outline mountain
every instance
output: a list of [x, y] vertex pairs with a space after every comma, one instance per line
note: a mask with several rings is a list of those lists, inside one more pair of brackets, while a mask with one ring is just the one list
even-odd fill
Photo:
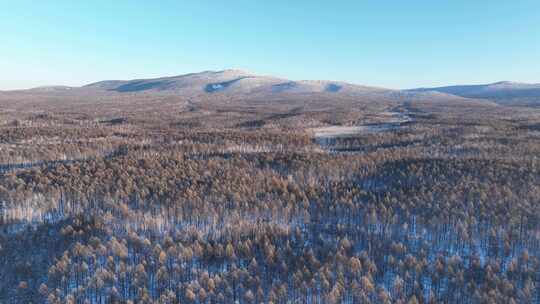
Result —
[[82, 91], [98, 93], [141, 94], [152, 94], [187, 97], [214, 98], [229, 97], [235, 99], [264, 101], [276, 103], [285, 103], [296, 104], [311, 100], [320, 100], [320, 105], [329, 105], [333, 107], [338, 104], [345, 106], [360, 102], [367, 103], [401, 102], [410, 100], [423, 101], [446, 102], [476, 102], [465, 98], [440, 92], [428, 91], [421, 91], [415, 92], [352, 84], [338, 81], [318, 80], [290, 80], [277, 77], [260, 75], [241, 70], [228, 69], [221, 71], [207, 71], [176, 76], [148, 79], [122, 80], [108, 80], [90, 84], [80, 88]]
[[73, 95], [82, 96], [120, 94], [166, 95], [171, 96], [216, 98], [220, 96], [235, 97], [244, 99], [261, 98], [269, 99], [319, 97], [360, 98], [367, 100], [403, 101], [408, 100], [434, 101], [479, 102], [515, 105], [540, 105], [540, 84], [530, 84], [511, 82], [506, 81], [482, 85], [461, 85], [427, 88], [419, 88], [407, 90], [396, 90], [377, 87], [357, 85], [339, 81], [317, 80], [291, 80], [278, 77], [261, 75], [242, 70], [232, 69], [218, 71], [207, 71], [175, 76], [145, 79], [123, 80], [107, 80], [89, 84], [81, 87], [55, 86], [41, 87], [25, 90], [21, 90], [17, 92], [30, 94], [68, 96]]
[[84, 88], [117, 92], [121, 93], [134, 92], [170, 92], [185, 95], [205, 93], [210, 94], [216, 93], [237, 94], [260, 94], [283, 93], [333, 93], [360, 94], [368, 92], [379, 93], [391, 91], [387, 89], [355, 85], [342, 82], [326, 81], [293, 81], [281, 78], [270, 76], [263, 76], [240, 70], [225, 70], [221, 71], [208, 71], [177, 76], [149, 79], [124, 80], [111, 80], [98, 82], [84, 86]]
[[481, 103], [488, 105], [494, 103], [460, 96], [454, 94], [428, 89], [422, 89], [405, 91], [352, 84], [338, 81], [320, 80], [291, 80], [278, 77], [261, 75], [241, 70], [229, 69], [220, 71], [207, 71], [175, 76], [146, 79], [124, 80], [107, 80], [89, 84], [81, 87], [54, 86], [7, 92], [2, 93], [13, 101], [16, 95], [21, 100], [27, 100], [31, 98], [47, 98], [53, 100], [64, 99], [68, 100], [87, 101], [98, 99], [101, 103], [105, 100], [158, 100], [182, 99], [190, 103], [206, 104], [209, 108], [226, 105], [232, 107], [240, 105], [261, 107], [266, 106], [281, 107], [287, 105], [291, 107], [298, 107], [303, 106], [320, 109], [340, 107], [344, 109], [361, 104], [381, 105], [415, 101], [433, 103], [447, 103], [472, 105]]
[[540, 104], [540, 84], [531, 84], [503, 81], [490, 84], [478, 85], [460, 85], [440, 87], [430, 88], [422, 88], [407, 90], [410, 92], [437, 92], [454, 95], [466, 98], [485, 99], [489, 99], [501, 104], [523, 105]]
[[271, 84], [279, 82], [278, 78], [258, 76], [241, 70], [226, 70], [222, 71], [207, 71], [199, 73], [194, 73], [176, 76], [148, 79], [122, 80], [107, 80], [83, 86], [87, 88], [117, 92], [121, 93], [134, 92], [143, 92], [147, 91], [158, 92], [193, 93], [211, 93], [223, 91], [247, 91], [258, 86]]

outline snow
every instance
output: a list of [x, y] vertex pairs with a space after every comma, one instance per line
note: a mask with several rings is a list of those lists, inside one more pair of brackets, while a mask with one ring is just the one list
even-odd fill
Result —
[[363, 125], [355, 126], [333, 126], [314, 128], [310, 130], [313, 132], [315, 138], [328, 138], [339, 137], [363, 134], [375, 133], [389, 130], [399, 128], [400, 124], [403, 123], [408, 122], [412, 120], [407, 114], [395, 112], [384, 112], [379, 115], [385, 117], [384, 121], [380, 123], [376, 124]]
[[372, 131], [372, 127], [364, 126], [330, 126], [328, 127], [324, 127], [311, 129], [313, 130], [315, 139], [316, 138], [338, 137], [343, 136], [354, 135], [367, 132]]

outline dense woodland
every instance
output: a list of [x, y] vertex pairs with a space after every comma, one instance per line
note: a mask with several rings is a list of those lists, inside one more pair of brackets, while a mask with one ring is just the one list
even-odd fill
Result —
[[[0, 303], [459, 303], [540, 303], [540, 138], [540, 112], [534, 108], [410, 102], [395, 104], [355, 104], [347, 109], [336, 107], [310, 111], [281, 105], [275, 109], [254, 102], [244, 107], [210, 107], [204, 102], [195, 105], [176, 100], [147, 100], [146, 111], [129, 106], [129, 100], [103, 100], [99, 107], [84, 102], [21, 102], [14, 97], [0, 102]], [[383, 113], [391, 110], [410, 119], [372, 132], [321, 138], [314, 137], [314, 126], [386, 124]]]

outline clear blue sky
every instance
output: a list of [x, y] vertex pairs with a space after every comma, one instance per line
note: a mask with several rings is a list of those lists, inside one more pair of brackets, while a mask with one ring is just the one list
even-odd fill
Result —
[[395, 88], [403, 88], [461, 83], [483, 83], [504, 80], [540, 82], [540, 0], [490, 0], [329, 1], [325, 0], [221, 1], [190, 0], [186, 1], [122, 1], [118, 0], [66, 1], [0, 0], [0, 90], [57, 84], [80, 85], [99, 80], [155, 77], [207, 70], [234, 68], [295, 79], [328, 79]]

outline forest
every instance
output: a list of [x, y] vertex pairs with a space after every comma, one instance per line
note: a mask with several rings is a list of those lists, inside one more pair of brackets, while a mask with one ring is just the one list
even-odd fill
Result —
[[251, 102], [243, 104], [205, 99], [197, 103], [166, 97], [112, 95], [96, 101], [70, 100], [58, 95], [53, 103], [37, 96], [12, 96], [0, 99], [0, 303], [385, 303], [540, 303], [540, 129], [540, 111], [536, 108], [414, 101], [372, 103], [355, 101], [347, 106], [335, 106], [335, 101], [313, 100], [297, 104]]

